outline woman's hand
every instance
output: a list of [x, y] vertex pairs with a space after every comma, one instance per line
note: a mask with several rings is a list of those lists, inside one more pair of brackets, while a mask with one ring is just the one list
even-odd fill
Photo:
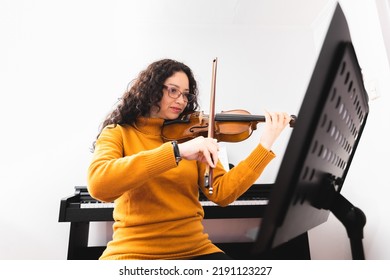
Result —
[[210, 167], [215, 168], [218, 161], [218, 156], [219, 146], [216, 139], [208, 138], [202, 136], [198, 137], [183, 143], [178, 144], [181, 157], [188, 160], [196, 160], [202, 162], [207, 163]]
[[266, 121], [264, 130], [260, 138], [260, 144], [265, 148], [269, 150], [271, 150], [272, 146], [275, 141], [279, 136], [283, 130], [284, 130], [291, 120], [291, 118], [287, 113], [281, 112], [265, 112]]

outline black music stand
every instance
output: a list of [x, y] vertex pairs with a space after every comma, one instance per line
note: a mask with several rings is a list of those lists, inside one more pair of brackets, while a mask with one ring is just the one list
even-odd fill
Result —
[[352, 254], [354, 259], [364, 259], [364, 255], [362, 242], [364, 225], [366, 221], [364, 213], [349, 202], [340, 193], [368, 116], [369, 109], [368, 102], [368, 97], [363, 85], [361, 72], [351, 40], [347, 23], [339, 4], [337, 5], [310, 82], [299, 112], [297, 120], [280, 167], [260, 229], [258, 236], [253, 248], [253, 254], [263, 253], [281, 245], [304, 233], [327, 220], [331, 211], [346, 227], [351, 243]]

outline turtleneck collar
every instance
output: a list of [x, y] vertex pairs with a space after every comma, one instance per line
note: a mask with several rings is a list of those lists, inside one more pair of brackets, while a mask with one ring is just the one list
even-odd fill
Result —
[[141, 132], [147, 134], [156, 136], [160, 136], [161, 135], [161, 131], [164, 121], [165, 120], [160, 118], [156, 118], [138, 117], [135, 123], [135, 128]]

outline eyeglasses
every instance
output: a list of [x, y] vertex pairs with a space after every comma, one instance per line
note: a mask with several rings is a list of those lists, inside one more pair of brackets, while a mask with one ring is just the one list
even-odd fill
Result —
[[184, 101], [187, 102], [192, 102], [195, 98], [195, 94], [192, 94], [188, 92], [181, 92], [178, 88], [170, 86], [165, 85], [163, 86], [167, 91], [169, 96], [172, 98], [176, 99], [182, 96]]

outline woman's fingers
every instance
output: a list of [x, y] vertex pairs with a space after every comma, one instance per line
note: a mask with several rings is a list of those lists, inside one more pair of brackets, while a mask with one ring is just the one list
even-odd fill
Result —
[[195, 160], [207, 163], [210, 167], [214, 168], [218, 160], [218, 155], [219, 147], [216, 139], [210, 138], [206, 138], [202, 136], [198, 137], [183, 143], [179, 144], [180, 153], [182, 157], [188, 160]]
[[266, 122], [265, 127], [262, 135], [260, 139], [260, 144], [262, 144], [266, 149], [270, 150], [273, 144], [280, 134], [285, 128], [289, 123], [291, 120], [291, 118], [287, 113], [283, 112], [269, 112], [265, 111]]

